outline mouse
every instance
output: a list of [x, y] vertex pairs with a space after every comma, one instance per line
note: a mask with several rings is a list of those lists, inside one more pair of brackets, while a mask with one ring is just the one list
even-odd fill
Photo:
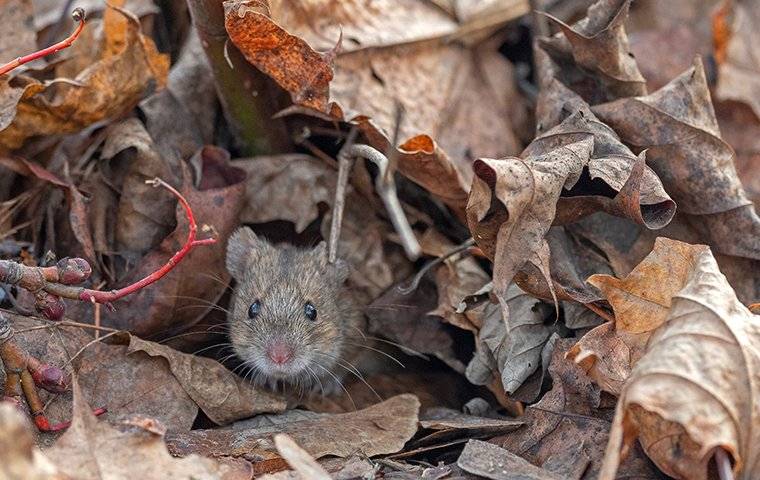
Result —
[[248, 227], [241, 227], [229, 237], [226, 252], [226, 267], [235, 282], [228, 311], [228, 330], [231, 347], [241, 362], [243, 376], [252, 378], [255, 383], [267, 385], [271, 389], [293, 392], [332, 394], [342, 387], [341, 379], [347, 374], [361, 375], [354, 365], [360, 355], [360, 342], [366, 327], [366, 317], [346, 284], [351, 269], [345, 260], [329, 263], [325, 241], [310, 249], [288, 245], [275, 245], [257, 235]]

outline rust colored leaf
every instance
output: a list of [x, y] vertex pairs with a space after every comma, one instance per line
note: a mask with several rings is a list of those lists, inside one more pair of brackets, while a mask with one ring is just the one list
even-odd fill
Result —
[[734, 473], [738, 479], [751, 479], [760, 475], [760, 457], [757, 426], [760, 416], [760, 406], [756, 400], [760, 374], [760, 319], [739, 302], [711, 254], [700, 255], [684, 288], [673, 297], [666, 322], [651, 336], [645, 353], [635, 366], [620, 395], [600, 480], [614, 479], [618, 463], [637, 437], [650, 458], [667, 474], [675, 478], [702, 480], [708, 478], [707, 466], [716, 448], [725, 448], [733, 459]]
[[289, 92], [296, 108], [289, 110], [322, 115], [358, 124], [374, 147], [386, 152], [396, 126], [397, 104], [405, 111], [400, 127], [399, 170], [459, 211], [464, 207], [470, 161], [477, 156], [498, 156], [515, 153], [518, 145], [509, 120], [520, 116], [509, 64], [495, 51], [497, 45], [485, 43], [470, 45], [449, 41], [459, 35], [469, 36], [491, 31], [509, 19], [527, 10], [527, 2], [520, 0], [504, 2], [483, 17], [474, 14], [463, 20], [431, 4], [410, 0], [400, 2], [356, 0], [337, 3], [332, 2], [228, 0], [225, 4], [226, 27], [231, 39], [251, 63], [270, 76]]
[[277, 395], [261, 390], [228, 370], [224, 366], [213, 359], [182, 353], [163, 345], [142, 340], [130, 335], [128, 343], [128, 353], [143, 352], [152, 357], [160, 357], [167, 361], [170, 369], [187, 393], [211, 420], [218, 424], [223, 425], [264, 412], [270, 413], [283, 411], [286, 407], [285, 400]]
[[154, 479], [171, 477], [181, 479], [206, 479], [211, 480], [219, 477], [219, 466], [213, 460], [191, 455], [181, 459], [173, 458], [168, 452], [162, 435], [154, 428], [147, 428], [152, 422], [130, 422], [130, 428], [122, 431], [95, 417], [75, 381], [73, 385], [74, 395], [73, 422], [71, 426], [45, 454], [62, 472], [71, 477], [84, 480], [108, 477], [119, 478], [136, 477], [148, 479]]
[[592, 275], [587, 281], [600, 289], [613, 308], [616, 322], [604, 324], [592, 330], [568, 351], [568, 358], [579, 364], [603, 390], [618, 395], [635, 364], [643, 354], [648, 340], [652, 333], [665, 322], [671, 306], [671, 298], [683, 288], [701, 258], [706, 255], [710, 255], [708, 246], [692, 245], [662, 237], [656, 240], [653, 251], [622, 280], [608, 275]]
[[[110, 57], [102, 57], [71, 79], [60, 78], [44, 84], [25, 77], [20, 99], [18, 89], [6, 84], [2, 87], [3, 113], [0, 117], [0, 147], [7, 149], [19, 148], [29, 137], [75, 132], [97, 121], [117, 116], [134, 106], [148, 89], [165, 85], [168, 68], [168, 58], [158, 53], [152, 41], [141, 34], [139, 20], [126, 12], [117, 10], [126, 19], [125, 48]], [[110, 29], [105, 25], [106, 42], [110, 34], [117, 35], [116, 29]]]
[[732, 150], [721, 138], [710, 97], [701, 60], [697, 58], [693, 67], [686, 71], [663, 88], [647, 96], [623, 99], [594, 107], [594, 113], [618, 132], [625, 142], [639, 148], [647, 148], [647, 162], [657, 174], [685, 217], [697, 230], [707, 244], [717, 253], [760, 260], [760, 221], [744, 191], [735, 169]]
[[271, 439], [274, 433], [286, 433], [308, 453], [317, 459], [326, 455], [347, 456], [360, 452], [368, 456], [398, 452], [417, 430], [419, 402], [414, 395], [406, 394], [397, 396], [368, 408], [350, 413], [322, 416], [312, 420], [297, 421], [276, 426], [241, 430], [199, 430], [167, 436], [170, 451], [176, 455], [185, 455], [195, 452], [211, 456], [237, 456], [260, 455], [271, 458], [275, 448]]

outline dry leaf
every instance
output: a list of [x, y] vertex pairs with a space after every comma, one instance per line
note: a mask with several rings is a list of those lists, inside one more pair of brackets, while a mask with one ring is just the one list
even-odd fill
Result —
[[760, 405], [756, 400], [760, 376], [760, 319], [740, 303], [711, 255], [700, 256], [684, 288], [673, 297], [667, 321], [651, 336], [645, 353], [635, 366], [620, 396], [600, 479], [609, 480], [614, 478], [619, 461], [637, 437], [650, 458], [668, 475], [680, 479], [701, 480], [707, 478], [707, 464], [716, 448], [725, 448], [732, 457], [736, 478], [749, 480], [760, 475], [760, 442], [756, 426], [760, 420]]
[[645, 80], [639, 71], [635, 59], [631, 56], [624, 25], [632, 0], [599, 0], [589, 7], [586, 17], [571, 26], [550, 15], [547, 17], [560, 28], [562, 32], [549, 39], [542, 40], [542, 44], [559, 62], [576, 64], [563, 73], [565, 83], [583, 96], [585, 100], [592, 104], [623, 97], [646, 94]]
[[[600, 407], [600, 392], [577, 364], [565, 359], [565, 353], [573, 343], [573, 339], [558, 339], [549, 368], [553, 380], [551, 391], [547, 392], [539, 402], [527, 408], [522, 419], [526, 425], [506, 435], [495, 438], [491, 441], [532, 463], [555, 473], [564, 479], [596, 480], [601, 466], [604, 448], [607, 443], [610, 423], [613, 413], [612, 409]], [[641, 450], [636, 447], [620, 469], [620, 478], [653, 479], [661, 478]]]
[[272, 437], [278, 452], [299, 475], [304, 479], [325, 480], [331, 480], [329, 473], [318, 463], [290, 437], [284, 434], [279, 434]]
[[15, 406], [6, 402], [0, 402], [0, 478], [7, 480], [55, 480], [62, 479], [53, 464], [43, 455], [35, 444], [35, 440], [32, 433], [32, 425]]
[[316, 459], [326, 455], [347, 456], [359, 452], [369, 456], [394, 453], [402, 449], [404, 445], [416, 432], [419, 407], [419, 402], [414, 395], [405, 394], [397, 396], [371, 407], [351, 413], [323, 416], [316, 419], [299, 421], [263, 428], [244, 430], [195, 430], [185, 433], [169, 434], [167, 438], [170, 450], [176, 455], [184, 455], [194, 452], [209, 456], [221, 456], [271, 458], [274, 448], [271, 439], [273, 433], [286, 433]]
[[733, 163], [733, 151], [721, 138], [710, 97], [701, 60], [696, 59], [694, 66], [659, 90], [647, 96], [624, 99], [594, 107], [593, 112], [618, 132], [626, 143], [647, 149], [647, 160], [677, 204], [680, 212], [688, 215], [688, 220], [702, 234], [703, 242], [710, 245], [716, 253], [755, 259], [760, 259], [760, 221], [744, 191]]
[[477, 440], [469, 440], [457, 461], [457, 465], [465, 471], [493, 480], [558, 480], [562, 478], [534, 465], [504, 449], [493, 444]]
[[330, 2], [302, 2], [232, 0], [225, 2], [226, 28], [232, 40], [250, 62], [270, 76], [290, 94], [295, 104], [338, 119], [357, 123], [377, 149], [386, 151], [396, 125], [396, 105], [400, 104], [406, 113], [400, 126], [399, 171], [458, 209], [464, 206], [468, 181], [466, 174], [471, 159], [477, 156], [498, 156], [517, 152], [518, 144], [509, 122], [511, 105], [517, 103], [509, 65], [489, 44], [471, 47], [449, 40], [458, 34], [489, 31], [509, 18], [498, 13], [521, 14], [528, 5], [523, 1], [504, 2], [485, 24], [462, 23], [433, 5], [411, 0], [381, 3], [353, 0], [337, 4]]
[[71, 426], [45, 454], [65, 475], [82, 480], [112, 478], [128, 478], [159, 479], [171, 478], [192, 480], [216, 479], [220, 477], [218, 471], [219, 467], [214, 461], [193, 455], [181, 459], [173, 458], [168, 452], [162, 436], [155, 428], [148, 429], [134, 422], [123, 432], [110, 425], [105, 421], [97, 419], [92, 413], [75, 381], [73, 385], [74, 395], [73, 420]]
[[623, 280], [607, 275], [592, 275], [587, 281], [600, 289], [613, 308], [616, 322], [602, 325], [590, 331], [568, 351], [568, 358], [579, 364], [602, 389], [615, 395], [619, 394], [633, 367], [642, 355], [650, 335], [665, 322], [671, 307], [671, 298], [682, 289], [702, 257], [710, 255], [708, 246], [692, 245], [662, 237], [656, 240], [653, 251]]
[[[7, 84], [0, 86], [3, 110], [0, 120], [0, 147], [7, 149], [19, 148], [27, 138], [40, 135], [51, 135], [78, 131], [97, 121], [117, 116], [134, 106], [148, 89], [164, 86], [168, 70], [168, 58], [158, 53], [152, 40], [141, 34], [139, 20], [126, 12], [117, 10], [126, 20], [125, 48], [111, 57], [104, 57], [80, 72], [74, 79], [57, 79], [45, 84], [29, 78], [24, 78], [25, 86], [15, 87]], [[117, 29], [105, 25], [106, 42], [110, 35], [118, 35]], [[23, 96], [14, 103], [13, 98], [19, 94], [20, 89]]]
[[0, 65], [37, 50], [36, 33], [34, 22], [33, 2], [30, 0], [9, 0], [0, 4], [0, 18], [9, 25], [13, 25], [13, 29], [8, 29], [0, 33]]
[[226, 369], [223, 365], [212, 359], [178, 352], [166, 346], [142, 340], [134, 336], [129, 336], [128, 345], [128, 353], [143, 352], [152, 357], [163, 357], [169, 364], [171, 371], [188, 394], [211, 420], [218, 424], [223, 425], [264, 412], [280, 412], [286, 409], [286, 402], [282, 397], [262, 390]]
[[[756, 27], [760, 21], [760, 4], [754, 1], [742, 0], [724, 0], [713, 16], [714, 36], [717, 43], [715, 55], [718, 65], [718, 80], [715, 93], [716, 98], [723, 100], [727, 99], [740, 101], [750, 106], [758, 117], [760, 117], [760, 60], [757, 53], [757, 46], [760, 42], [760, 34]], [[717, 30], [721, 26], [728, 31], [722, 33]], [[727, 39], [718, 38], [721, 35], [727, 35]]]

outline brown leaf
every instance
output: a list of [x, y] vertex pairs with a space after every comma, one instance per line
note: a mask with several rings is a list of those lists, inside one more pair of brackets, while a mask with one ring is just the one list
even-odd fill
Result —
[[175, 225], [176, 198], [163, 189], [156, 189], [144, 181], [158, 177], [173, 185], [177, 185], [181, 179], [177, 178], [178, 163], [171, 162], [160, 155], [150, 136], [138, 119], [132, 118], [109, 127], [107, 136], [101, 155], [102, 159], [122, 163], [127, 165], [123, 180], [115, 225], [116, 250], [131, 256], [141, 255], [159, 244], [173, 229]]
[[461, 173], [467, 171], [471, 158], [478, 156], [498, 156], [516, 152], [518, 144], [509, 122], [511, 105], [518, 105], [509, 65], [490, 43], [471, 47], [449, 40], [459, 34], [490, 31], [528, 6], [523, 0], [505, 2], [484, 22], [460, 22], [436, 6], [411, 0], [401, 2], [354, 0], [334, 4], [329, 2], [301, 2], [230, 0], [225, 3], [226, 28], [232, 40], [250, 62], [269, 75], [291, 94], [292, 100], [300, 109], [309, 108], [337, 119], [357, 123], [375, 148], [386, 152], [396, 125], [396, 105], [401, 104], [405, 113], [400, 127], [399, 170], [456, 208], [463, 208], [468, 178]]
[[[127, 355], [127, 346], [106, 344], [100, 341], [87, 346], [94, 339], [80, 328], [58, 326], [51, 328], [49, 322], [6, 313], [16, 331], [15, 338], [26, 351], [41, 361], [55, 365], [66, 366], [70, 358], [87, 345], [75, 361], [74, 366], [80, 377], [80, 385], [88, 402], [99, 407], [105, 406], [109, 409], [108, 417], [138, 414], [151, 416], [171, 429], [189, 430], [197, 416], [198, 408], [173, 375], [164, 361], [150, 358], [144, 355]], [[45, 412], [53, 423], [71, 419], [71, 395], [49, 395], [42, 391], [43, 401], [51, 401]]]
[[645, 353], [635, 366], [620, 396], [600, 479], [613, 479], [621, 457], [637, 437], [644, 449], [661, 470], [672, 477], [699, 480], [708, 478], [707, 465], [716, 448], [724, 448], [733, 457], [735, 478], [748, 479], [760, 476], [760, 455], [757, 429], [753, 428], [760, 419], [760, 406], [756, 400], [760, 373], [760, 319], [738, 301], [711, 254], [700, 255], [684, 288], [673, 297], [667, 321], [651, 336]]
[[[577, 364], [565, 359], [565, 353], [572, 344], [574, 339], [558, 339], [549, 368], [552, 379], [552, 390], [546, 393], [538, 404], [527, 407], [524, 416], [520, 418], [525, 422], [525, 426], [506, 435], [495, 438], [493, 442], [532, 463], [557, 474], [562, 478], [591, 480], [596, 479], [601, 466], [604, 448], [607, 443], [612, 410], [600, 407], [600, 392]], [[652, 479], [660, 478], [655, 468], [639, 449], [634, 449], [620, 471], [621, 478]], [[567, 448], [575, 444], [578, 448]]]
[[693, 67], [685, 72], [661, 89], [647, 96], [624, 99], [594, 107], [594, 113], [618, 132], [626, 143], [647, 149], [647, 160], [675, 200], [681, 213], [686, 214], [689, 221], [701, 234], [704, 240], [717, 253], [756, 259], [760, 259], [760, 221], [744, 191], [733, 163], [733, 151], [721, 138], [710, 97], [701, 60], [697, 58]]
[[9, 62], [16, 58], [24, 56], [37, 50], [36, 31], [34, 24], [34, 19], [33, 2], [30, 0], [10, 0], [3, 3], [0, 7], [0, 18], [9, 25], [13, 25], [13, 29], [0, 33], [0, 63]]
[[263, 223], [276, 220], [285, 220], [294, 223], [296, 232], [300, 233], [310, 224], [319, 217], [319, 204], [332, 205], [337, 177], [337, 172], [323, 161], [304, 154], [289, 154], [291, 155], [264, 156], [247, 159], [239, 159], [232, 161], [233, 165], [244, 170], [249, 174], [246, 184], [246, 206], [241, 213], [241, 221], [245, 223]]
[[147, 430], [132, 421], [131, 426], [123, 432], [94, 417], [75, 380], [73, 385], [74, 395], [73, 420], [71, 426], [45, 454], [65, 474], [78, 479], [100, 479], [105, 477], [157, 479], [170, 477], [180, 479], [217, 479], [219, 466], [214, 461], [193, 455], [181, 459], [173, 458], [168, 452], [162, 436], [153, 429]]
[[[25, 77], [26, 86], [21, 87], [23, 96], [16, 101], [19, 88], [2, 85], [3, 113], [0, 118], [0, 147], [7, 149], [19, 148], [27, 138], [39, 135], [51, 135], [78, 131], [97, 121], [119, 115], [134, 106], [148, 89], [165, 84], [168, 67], [168, 57], [158, 53], [152, 40], [140, 34], [140, 21], [119, 9], [126, 20], [126, 43], [123, 50], [110, 57], [103, 57], [71, 79], [58, 79], [45, 84]], [[116, 30], [105, 25], [106, 41], [111, 34], [116, 35]]]
[[35, 444], [35, 440], [32, 433], [32, 425], [12, 404], [0, 401], [0, 476], [7, 480], [53, 480], [62, 479], [54, 465], [43, 455]]
[[558, 480], [562, 478], [546, 470], [535, 466], [518, 456], [494, 444], [477, 440], [469, 440], [457, 461], [457, 465], [465, 471], [493, 480], [511, 480], [515, 479], [528, 480]]
[[631, 0], [599, 0], [589, 7], [586, 17], [571, 26], [548, 14], [547, 17], [561, 29], [560, 33], [549, 39], [545, 39], [540, 43], [559, 61], [569, 61], [575, 64], [571, 72], [565, 72], [566, 84], [578, 83], [585, 84], [575, 88], [589, 103], [594, 104], [622, 97], [647, 94], [645, 80], [639, 71], [635, 60], [631, 55], [624, 26]]
[[427, 410], [421, 417], [420, 427], [429, 430], [433, 430], [433, 432], [415, 440], [411, 446], [415, 447], [451, 441], [460, 438], [489, 438], [512, 431], [523, 425], [523, 421], [504, 418], [490, 418], [464, 414], [456, 410], [445, 408], [435, 408]]
[[757, 46], [760, 42], [760, 34], [755, 27], [760, 20], [760, 6], [757, 2], [742, 0], [725, 0], [714, 14], [713, 20], [714, 36], [718, 41], [720, 22], [724, 22], [728, 37], [725, 46], [719, 43], [716, 53], [716, 59], [718, 63], [718, 78], [715, 94], [716, 98], [740, 101], [750, 106], [758, 117], [760, 117], [760, 60], [757, 54]]
[[[218, 235], [217, 243], [193, 249], [172, 271], [158, 282], [131, 295], [123, 307], [114, 312], [101, 312], [103, 323], [144, 337], [165, 338], [180, 330], [188, 329], [204, 317], [213, 303], [225, 292], [229, 277], [224, 264], [226, 238], [238, 224], [238, 215], [243, 202], [245, 172], [230, 165], [228, 153], [214, 146], [199, 151], [199, 163], [202, 174], [198, 188], [192, 185], [188, 168], [183, 164], [183, 184], [180, 190], [193, 209], [196, 221], [199, 226], [206, 224], [213, 226]], [[129, 284], [160, 268], [185, 243], [188, 233], [186, 216], [181, 206], [177, 205], [175, 214], [178, 227], [157, 246], [141, 259], [139, 265], [118, 281], [120, 285]], [[199, 237], [210, 235], [200, 231]]]
[[656, 240], [653, 251], [623, 280], [607, 275], [592, 275], [587, 281], [600, 289], [613, 308], [616, 322], [602, 325], [590, 331], [568, 351], [568, 358], [579, 364], [602, 389], [615, 395], [619, 394], [633, 367], [642, 355], [650, 335], [665, 322], [671, 306], [671, 298], [683, 288], [702, 257], [710, 255], [708, 246], [693, 245], [662, 237]]
[[143, 352], [152, 357], [161, 357], [167, 361], [172, 373], [193, 400], [213, 422], [223, 425], [264, 412], [280, 412], [286, 409], [286, 401], [278, 395], [261, 390], [228, 370], [221, 364], [213, 359], [182, 353], [160, 344], [146, 341], [134, 336], [129, 336], [128, 353]]
[[211, 456], [257, 456], [261, 458], [271, 457], [274, 447], [271, 438], [273, 433], [286, 433], [316, 459], [326, 455], [348, 456], [358, 451], [368, 456], [398, 452], [416, 431], [419, 402], [415, 396], [406, 394], [397, 396], [371, 407], [351, 413], [324, 416], [313, 420], [306, 420], [257, 429], [239, 430], [196, 430], [186, 433], [170, 434], [167, 438], [170, 450], [176, 455], [185, 455], [196, 452]]

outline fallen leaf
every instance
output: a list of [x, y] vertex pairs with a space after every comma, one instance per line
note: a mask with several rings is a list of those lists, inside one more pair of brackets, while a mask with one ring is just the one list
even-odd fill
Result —
[[593, 107], [594, 113], [618, 132], [626, 143], [646, 149], [648, 163], [662, 180], [665, 187], [677, 203], [680, 212], [688, 216], [689, 221], [703, 236], [703, 242], [711, 246], [716, 253], [755, 259], [760, 259], [760, 221], [744, 191], [733, 163], [733, 151], [721, 138], [710, 97], [701, 60], [697, 58], [693, 66], [660, 90], [645, 97], [633, 97]]
[[264, 391], [231, 372], [218, 362], [212, 359], [179, 352], [160, 344], [146, 341], [134, 336], [129, 336], [128, 345], [128, 353], [143, 352], [152, 357], [164, 358], [169, 364], [171, 371], [191, 398], [211, 420], [219, 425], [223, 425], [264, 412], [280, 412], [286, 409], [286, 401], [278, 395]]
[[455, 207], [464, 207], [470, 160], [478, 156], [497, 156], [516, 152], [518, 143], [509, 120], [511, 105], [518, 105], [509, 65], [495, 50], [497, 46], [486, 43], [470, 46], [448, 40], [459, 34], [490, 31], [508, 19], [527, 11], [527, 1], [504, 2], [482, 22], [462, 23], [436, 6], [411, 0], [378, 3], [359, 0], [343, 1], [339, 8], [329, 2], [299, 2], [231, 0], [225, 3], [225, 25], [232, 41], [251, 63], [271, 77], [290, 94], [295, 106], [358, 124], [374, 147], [387, 152], [396, 122], [396, 105], [400, 103], [405, 113], [400, 126], [399, 171]]
[[73, 418], [71, 426], [45, 454], [63, 473], [73, 478], [85, 480], [92, 479], [137, 477], [147, 479], [171, 478], [184, 479], [214, 479], [219, 478], [218, 470], [219, 466], [212, 460], [193, 455], [180, 459], [172, 457], [168, 452], [162, 436], [153, 429], [148, 430], [133, 423], [126, 431], [121, 431], [94, 417], [75, 380], [73, 384], [74, 395]]
[[[758, 117], [760, 117], [760, 82], [757, 78], [760, 74], [760, 58], [757, 54], [756, 47], [760, 41], [760, 35], [755, 27], [760, 19], [760, 5], [753, 1], [731, 0], [724, 0], [717, 11], [713, 15], [713, 22], [714, 34], [717, 45], [715, 58], [718, 62], [718, 77], [715, 93], [716, 98], [723, 100], [734, 100], [742, 102], [750, 106]], [[719, 28], [721, 21], [725, 23], [727, 39], [724, 45], [718, 42]]]
[[33, 2], [30, 0], [12, 0], [3, 3], [0, 7], [0, 17], [10, 25], [14, 26], [13, 31], [3, 32], [0, 36], [0, 63], [5, 63], [28, 54], [37, 50], [36, 31], [34, 24], [34, 19]]
[[[58, 79], [45, 84], [29, 79], [18, 102], [2, 102], [5, 106], [0, 123], [0, 147], [7, 149], [19, 148], [27, 138], [34, 136], [75, 132], [97, 121], [119, 115], [135, 105], [148, 89], [164, 86], [168, 70], [168, 58], [158, 53], [152, 41], [141, 34], [139, 20], [122, 10], [118, 10], [127, 20], [125, 49], [113, 56], [101, 59], [96, 63], [83, 70], [72, 80]], [[8, 98], [9, 90], [20, 90], [9, 85], [0, 87], [4, 92], [0, 98]], [[105, 26], [106, 40], [111, 31]]]
[[[37, 31], [44, 30], [61, 19], [60, 4], [58, 0], [31, 0], [35, 11], [34, 24]], [[153, 0], [124, 0], [122, 7], [132, 13], [139, 18], [150, 14], [154, 14], [160, 11]], [[93, 17], [107, 8], [107, 4], [99, 0], [77, 0], [77, 6], [85, 9], [89, 17]]]
[[646, 352], [635, 366], [620, 395], [600, 480], [613, 479], [621, 458], [637, 437], [649, 457], [667, 474], [673, 477], [699, 480], [708, 478], [707, 466], [716, 448], [725, 448], [733, 460], [734, 473], [737, 479], [756, 478], [760, 473], [757, 432], [753, 428], [760, 416], [760, 407], [755, 399], [760, 367], [760, 319], [739, 302], [712, 255], [706, 254], [699, 257], [685, 287], [673, 297], [666, 322], [650, 337]]
[[282, 434], [278, 434], [273, 437], [273, 440], [278, 452], [296, 472], [306, 479], [323, 480], [331, 480], [329, 473], [292, 439], [288, 435]]
[[122, 252], [125, 256], [137, 258], [159, 244], [175, 227], [176, 198], [168, 192], [145, 183], [145, 181], [158, 177], [175, 187], [181, 179], [176, 175], [180, 165], [162, 157], [158, 151], [150, 136], [138, 119], [132, 118], [109, 127], [107, 137], [100, 157], [106, 161], [119, 162], [127, 165], [122, 184], [115, 225], [116, 250]]
[[410, 446], [414, 448], [427, 445], [446, 442], [461, 438], [490, 438], [496, 435], [501, 435], [514, 430], [523, 425], [523, 421], [506, 418], [488, 418], [465, 414], [453, 409], [443, 408], [434, 408], [428, 410], [421, 416], [420, 427], [427, 430], [433, 430], [433, 432], [413, 441]]
[[378, 404], [356, 412], [326, 416], [311, 420], [298, 421], [261, 429], [239, 430], [195, 430], [185, 433], [168, 434], [167, 441], [171, 452], [176, 455], [185, 455], [194, 452], [209, 456], [221, 456], [270, 458], [274, 449], [271, 439], [273, 433], [286, 433], [313, 457], [318, 458], [326, 455], [347, 456], [357, 452], [370, 456], [399, 452], [416, 431], [419, 402], [414, 395], [405, 394], [397, 396]]
[[592, 275], [587, 281], [600, 289], [613, 308], [615, 315], [615, 322], [606, 323], [590, 331], [568, 351], [568, 358], [580, 365], [602, 389], [618, 396], [633, 367], [643, 354], [650, 335], [665, 322], [670, 310], [672, 297], [683, 288], [702, 258], [710, 255], [709, 247], [701, 245], [693, 245], [661, 237], [656, 240], [653, 251], [628, 275], [623, 280], [607, 275]]
[[562, 30], [550, 39], [542, 39], [541, 45], [559, 61], [574, 63], [573, 68], [565, 72], [566, 84], [572, 85], [591, 105], [618, 98], [646, 94], [645, 80], [639, 71], [635, 59], [631, 56], [624, 25], [632, 0], [598, 0], [588, 8], [586, 16], [571, 26], [550, 15], [546, 16]]
[[[525, 414], [520, 418], [526, 425], [510, 433], [490, 440], [531, 463], [553, 472], [564, 479], [578, 479], [591, 480], [597, 478], [608, 439], [612, 409], [602, 407], [599, 390], [579, 366], [565, 358], [565, 352], [572, 346], [574, 339], [557, 339], [549, 368], [552, 379], [552, 389], [544, 395], [539, 402], [526, 408]], [[656, 469], [639, 448], [634, 448], [619, 472], [621, 478], [652, 479], [661, 478]], [[569, 447], [577, 444], [577, 448]]]
[[510, 480], [514, 479], [535, 480], [557, 480], [561, 478], [544, 469], [534, 466], [525, 460], [494, 444], [477, 440], [469, 440], [457, 461], [457, 465], [465, 471], [493, 480]]
[[5, 402], [0, 402], [0, 477], [7, 480], [53, 480], [61, 478], [53, 464], [43, 455], [35, 444], [35, 440], [32, 433], [32, 425], [12, 404]]

